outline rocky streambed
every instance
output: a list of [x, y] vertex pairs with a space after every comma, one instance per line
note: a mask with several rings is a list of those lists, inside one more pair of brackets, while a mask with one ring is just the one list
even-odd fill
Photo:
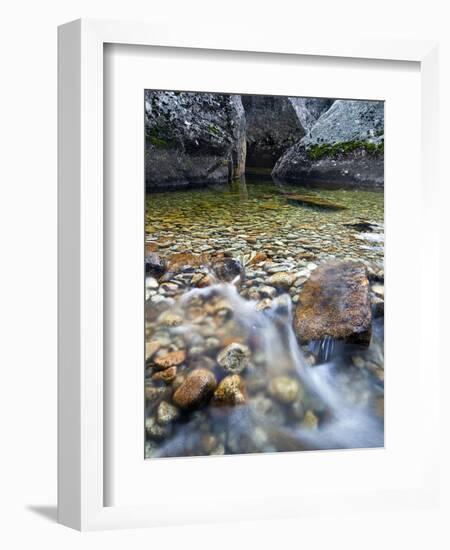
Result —
[[[384, 442], [384, 403], [383, 317], [384, 313], [383, 224], [383, 195], [374, 191], [291, 188], [266, 179], [256, 178], [231, 185], [148, 195], [146, 214], [146, 315], [145, 418], [146, 458], [382, 446]], [[317, 199], [317, 203], [288, 200], [293, 193]], [[340, 208], [330, 208], [326, 203], [339, 204]]]

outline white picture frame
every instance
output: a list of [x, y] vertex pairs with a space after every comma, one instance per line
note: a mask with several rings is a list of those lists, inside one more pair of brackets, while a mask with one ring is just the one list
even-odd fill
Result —
[[[434, 205], [438, 188], [436, 167], [438, 105], [437, 100], [437, 45], [433, 41], [359, 40], [331, 37], [284, 37], [280, 34], [262, 37], [252, 30], [231, 37], [228, 29], [215, 28], [211, 34], [196, 35], [180, 25], [167, 28], [156, 23], [79, 20], [60, 27], [58, 37], [59, 54], [58, 67], [59, 102], [58, 197], [59, 340], [58, 363], [58, 515], [60, 523], [82, 530], [136, 527], [220, 520], [252, 519], [277, 516], [298, 516], [324, 509], [319, 499], [300, 502], [293, 507], [291, 500], [272, 502], [269, 507], [260, 495], [252, 504], [215, 500], [216, 509], [199, 514], [193, 505], [184, 515], [175, 511], [158, 513], [149, 505], [105, 506], [106, 485], [104, 447], [105, 412], [104, 357], [104, 199], [103, 178], [104, 44], [121, 44], [240, 52], [294, 56], [345, 58], [364, 60], [402, 61], [420, 64], [421, 108], [420, 114], [422, 215], [421, 222], [426, 229], [427, 256], [430, 264], [437, 263], [439, 253]], [[419, 485], [389, 492], [385, 489], [378, 494], [334, 494], [327, 497], [329, 506], [339, 506], [343, 509], [387, 507], [395, 508], [410, 503], [431, 504], [437, 499], [439, 482], [434, 452], [431, 447], [422, 460]], [[430, 425], [437, 416], [438, 358], [439, 347], [432, 329], [420, 326], [437, 345], [430, 347], [426, 379], [422, 367], [423, 382], [420, 398], [430, 414]], [[437, 272], [430, 275], [436, 283], [433, 294], [420, 303], [420, 313], [429, 318], [438, 318]], [[181, 461], [172, 461], [175, 469]], [[235, 461], [247, 458], [233, 457]]]

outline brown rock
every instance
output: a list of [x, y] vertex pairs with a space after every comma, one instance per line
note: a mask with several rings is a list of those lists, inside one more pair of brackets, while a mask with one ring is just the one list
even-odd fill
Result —
[[168, 384], [174, 381], [176, 377], [177, 373], [177, 368], [178, 367], [174, 366], [161, 371], [157, 372], [152, 376], [152, 380], [159, 380], [164, 382]]
[[153, 362], [156, 367], [160, 369], [165, 369], [182, 364], [186, 358], [186, 354], [185, 350], [180, 350], [176, 351], [170, 352], [164, 355], [155, 357]]
[[313, 340], [319, 340], [325, 336], [363, 345], [369, 345], [371, 336], [371, 312], [368, 280], [365, 265], [352, 261], [333, 261], [318, 267], [302, 287], [294, 318], [294, 328], [298, 338], [303, 343]]
[[269, 278], [269, 283], [275, 287], [285, 289], [289, 289], [295, 280], [295, 274], [286, 272], [278, 272], [273, 274]]
[[246, 401], [246, 391], [244, 382], [239, 375], [228, 375], [219, 384], [213, 396], [213, 404], [220, 406], [235, 406], [244, 404]]
[[203, 276], [197, 284], [196, 286], [199, 288], [204, 288], [212, 285], [216, 282], [213, 276], [209, 274], [207, 274]]
[[199, 267], [203, 265], [207, 265], [209, 262], [209, 256], [205, 254], [194, 254], [191, 252], [181, 252], [179, 253], [173, 253], [170, 257], [168, 264], [168, 271], [172, 273], [178, 272], [185, 268], [190, 267]]
[[146, 343], [146, 360], [151, 358], [161, 347], [161, 343], [159, 341], [155, 340], [154, 341], [150, 341]]
[[248, 263], [248, 266], [252, 266], [266, 260], [267, 258], [267, 256], [265, 252], [257, 252], [253, 258], [252, 257]]
[[187, 376], [185, 381], [181, 385], [175, 392], [173, 396], [174, 403], [183, 409], [196, 409], [201, 407], [207, 403], [213, 394], [217, 384], [214, 374], [210, 370], [198, 368], [194, 370]]
[[145, 243], [145, 253], [146, 255], [152, 252], [157, 252], [159, 247], [157, 243], [155, 242]]

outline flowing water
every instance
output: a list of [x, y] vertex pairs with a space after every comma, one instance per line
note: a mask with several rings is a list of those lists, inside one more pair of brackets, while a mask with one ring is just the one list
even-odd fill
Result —
[[[150, 194], [147, 199], [146, 223], [147, 243], [168, 259], [175, 253], [188, 251], [200, 254], [224, 253], [246, 264], [247, 279], [243, 285], [238, 275], [235, 280], [198, 289], [186, 282], [194, 275], [209, 276], [208, 268], [189, 269], [158, 285], [152, 277], [147, 296], [149, 315], [146, 328], [146, 343], [184, 354], [191, 363], [178, 365], [175, 380], [156, 384], [152, 369], [146, 368], [146, 387], [151, 395], [146, 404], [147, 433], [146, 457], [157, 457], [372, 447], [384, 446], [384, 411], [383, 316], [374, 316], [370, 346], [366, 348], [326, 338], [300, 346], [293, 329], [292, 317], [300, 286], [276, 292], [260, 308], [263, 288], [267, 288], [267, 278], [279, 268], [299, 275], [332, 258], [361, 260], [380, 278], [383, 268], [383, 193], [365, 190], [315, 189], [281, 186], [270, 180], [252, 177], [238, 184], [203, 189]], [[229, 407], [207, 405], [193, 411], [178, 411], [172, 421], [157, 420], [162, 401], [171, 403], [174, 392], [193, 368], [209, 368], [219, 381], [228, 375], [217, 363], [218, 351], [234, 341], [248, 350], [249, 358], [239, 375], [245, 384], [245, 402]], [[291, 204], [284, 194], [289, 192], [302, 193], [332, 201], [347, 208], [340, 210], [326, 210]], [[271, 263], [252, 265], [252, 258], [264, 249]], [[158, 317], [149, 314], [164, 300], [169, 304]], [[357, 223], [370, 224], [370, 231], [364, 232], [354, 228]]]

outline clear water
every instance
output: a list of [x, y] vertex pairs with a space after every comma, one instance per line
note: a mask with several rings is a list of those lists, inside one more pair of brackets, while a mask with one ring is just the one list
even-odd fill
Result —
[[[218, 409], [210, 405], [196, 411], [184, 413], [168, 427], [163, 435], [146, 441], [146, 458], [215, 454], [228, 454], [383, 446], [384, 441], [383, 318], [374, 319], [372, 340], [369, 348], [363, 349], [327, 339], [300, 347], [292, 328], [293, 295], [283, 294], [274, 298], [269, 308], [263, 311], [255, 310], [255, 301], [241, 296], [233, 284], [221, 284], [203, 289], [186, 289], [175, 297], [170, 311], [183, 319], [176, 327], [160, 326], [157, 321], [147, 323], [146, 340], [160, 340], [189, 351], [190, 341], [216, 335], [224, 342], [236, 338], [252, 350], [252, 366], [240, 374], [249, 389], [246, 405]], [[287, 262], [293, 270], [303, 269], [310, 261], [319, 264], [332, 258], [361, 260], [377, 269], [383, 269], [383, 241], [384, 195], [379, 191], [298, 187], [277, 184], [263, 173], [229, 185], [148, 194], [146, 208], [146, 242], [157, 249], [160, 255], [168, 257], [175, 252], [213, 253], [224, 252], [245, 262], [259, 251], [267, 251], [274, 262]], [[268, 389], [273, 377], [287, 376], [297, 381], [301, 389], [295, 403], [283, 404], [273, 398]], [[328, 210], [290, 203], [283, 194], [290, 192], [306, 194], [326, 199], [347, 207], [343, 210]], [[170, 401], [173, 390], [162, 385], [160, 396], [146, 406], [146, 418], [154, 418], [161, 400]], [[211, 312], [216, 301], [226, 302], [233, 315], [224, 323]], [[358, 231], [350, 225], [361, 221], [373, 223], [375, 231]], [[200, 319], [192, 319], [189, 313], [189, 300], [194, 300]], [[218, 351], [205, 352], [213, 363]], [[189, 367], [178, 367], [178, 373], [189, 372]], [[311, 351], [315, 355], [314, 367], [309, 360]], [[217, 376], [223, 376], [216, 365], [213, 369]]]
[[[334, 256], [338, 258], [348, 257], [383, 263], [383, 248], [370, 233], [367, 241], [358, 233], [343, 224], [362, 220], [384, 224], [384, 194], [378, 191], [343, 189], [321, 189], [277, 184], [266, 177], [254, 177], [229, 185], [209, 187], [204, 189], [185, 190], [156, 193], [147, 195], [146, 221], [147, 240], [160, 241], [173, 245], [178, 243], [195, 252], [200, 252], [218, 238], [228, 238], [231, 243], [219, 242], [220, 246], [225, 249], [231, 246], [244, 254], [263, 248], [266, 244], [273, 246], [274, 242], [287, 235], [295, 235], [299, 244], [315, 246], [320, 257]], [[347, 210], [328, 210], [291, 204], [284, 197], [285, 192], [303, 193], [327, 199], [347, 207]], [[253, 245], [240, 236], [258, 237], [258, 242]]]

